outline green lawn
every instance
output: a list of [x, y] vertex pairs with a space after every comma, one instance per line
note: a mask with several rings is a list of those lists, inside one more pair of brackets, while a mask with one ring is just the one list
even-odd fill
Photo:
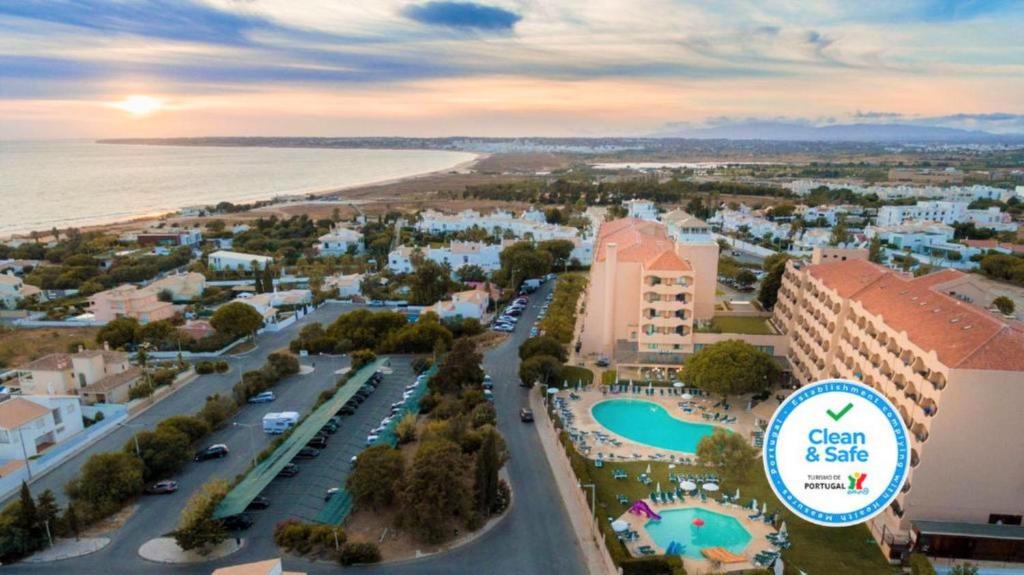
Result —
[[[749, 503], [751, 498], [768, 502], [769, 512], [778, 511], [787, 524], [793, 546], [783, 554], [787, 574], [799, 574], [798, 569], [812, 575], [822, 574], [841, 575], [893, 574], [900, 572], [890, 567], [865, 526], [838, 528], [820, 527], [795, 517], [779, 503], [767, 482], [760, 465], [755, 465], [748, 479], [742, 482], [724, 481], [721, 488], [724, 493], [734, 493], [738, 486], [741, 491], [741, 501]], [[606, 463], [601, 470], [572, 450], [572, 464], [583, 483], [594, 483], [597, 487], [597, 514], [606, 533], [611, 533], [608, 517], [615, 518], [625, 511], [626, 506], [618, 504], [616, 496], [622, 494], [633, 500], [648, 497], [653, 488], [641, 484], [635, 477], [647, 468], [648, 462], [624, 463]], [[651, 463], [652, 479], [666, 489], [670, 486], [668, 462]], [[679, 473], [708, 473], [706, 469], [696, 466], [679, 466], [672, 471]], [[620, 549], [612, 549], [613, 556], [623, 557], [628, 555], [616, 540], [605, 537], [610, 545], [617, 545]], [[612, 479], [612, 469], [625, 469], [630, 477], [626, 480]]]
[[713, 316], [709, 331], [715, 333], [730, 333], [756, 335], [771, 335], [777, 333], [770, 325], [767, 318], [759, 317], [731, 316]]

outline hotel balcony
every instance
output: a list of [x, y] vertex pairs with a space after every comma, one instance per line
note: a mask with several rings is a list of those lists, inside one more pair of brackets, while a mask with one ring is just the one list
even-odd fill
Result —
[[922, 422], [918, 422], [909, 430], [919, 442], [926, 442], [929, 436], [929, 432], [926, 426]]
[[937, 404], [932, 398], [926, 397], [922, 397], [918, 402], [918, 404], [921, 408], [924, 414], [929, 417], [932, 417], [937, 414]]
[[652, 293], [660, 295], [673, 295], [682, 293], [690, 288], [681, 285], [661, 284], [643, 287], [646, 293]]

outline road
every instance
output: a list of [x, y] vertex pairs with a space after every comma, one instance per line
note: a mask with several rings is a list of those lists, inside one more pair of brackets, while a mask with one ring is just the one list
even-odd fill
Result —
[[[552, 289], [550, 282], [535, 294], [515, 333], [503, 343], [485, 354], [484, 367], [494, 380], [499, 429], [504, 435], [510, 454], [507, 469], [515, 500], [506, 517], [481, 537], [453, 551], [418, 560], [357, 568], [367, 573], [425, 575], [470, 573], [524, 574], [555, 573], [572, 575], [585, 573], [585, 561], [533, 425], [520, 423], [517, 411], [527, 404], [527, 390], [518, 386], [518, 348], [526, 338], [545, 295]], [[208, 443], [225, 442], [233, 449], [228, 459], [190, 465], [176, 478], [183, 487], [176, 495], [142, 498], [139, 509], [104, 550], [66, 562], [10, 565], [3, 569], [12, 573], [65, 573], [72, 564], [75, 574], [146, 573], [209, 573], [216, 567], [282, 556], [263, 528], [256, 528], [242, 550], [222, 560], [193, 565], [170, 566], [151, 563], [141, 559], [136, 552], [144, 542], [174, 528], [180, 510], [188, 495], [213, 476], [232, 477], [246, 469], [249, 457], [247, 429], [227, 427], [210, 438]], [[232, 372], [225, 376], [204, 376], [132, 422], [153, 424], [173, 414], [195, 412], [209, 393], [228, 391], [243, 370], [257, 368], [271, 351], [284, 347], [302, 325], [311, 321], [330, 322], [346, 308], [327, 305], [288, 330], [262, 337], [255, 352], [232, 361]], [[274, 388], [280, 399], [272, 404], [245, 408], [236, 420], [245, 423], [258, 422], [264, 412], [290, 408], [304, 413], [311, 407], [320, 391], [334, 385], [334, 372], [347, 360], [316, 358], [317, 370], [311, 375], [293, 377]], [[310, 562], [300, 558], [284, 557], [285, 569], [313, 573], [337, 572], [338, 565]], [[133, 430], [119, 430], [75, 459], [124, 446]], [[80, 466], [83, 459], [69, 462], [32, 488], [38, 493], [47, 482], [59, 488]], [[266, 440], [262, 433], [256, 433], [258, 451]]]

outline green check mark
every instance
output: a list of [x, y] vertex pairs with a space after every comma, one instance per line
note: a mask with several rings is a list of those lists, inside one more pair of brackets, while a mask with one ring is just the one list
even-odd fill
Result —
[[837, 422], [846, 414], [852, 409], [853, 405], [852, 403], [848, 403], [844, 408], [837, 413], [834, 412], [830, 409], [826, 410], [827, 415]]

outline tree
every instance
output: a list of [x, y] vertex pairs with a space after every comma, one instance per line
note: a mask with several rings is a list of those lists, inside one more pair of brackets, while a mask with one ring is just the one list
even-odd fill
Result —
[[773, 308], [776, 303], [783, 276], [789, 256], [784, 254], [776, 254], [765, 259], [763, 265], [766, 274], [763, 279], [757, 297], [759, 302], [764, 308], [769, 310]]
[[395, 427], [395, 434], [399, 444], [405, 444], [415, 440], [417, 432], [417, 417], [412, 413], [406, 413]]
[[478, 387], [483, 383], [484, 373], [481, 367], [482, 355], [477, 352], [475, 344], [471, 340], [461, 339], [455, 341], [452, 349], [428, 384], [430, 390], [438, 393], [456, 395], [468, 387]]
[[569, 264], [575, 245], [571, 241], [563, 239], [555, 239], [538, 242], [537, 249], [547, 252], [552, 255], [552, 267], [556, 269], [563, 269]]
[[500, 456], [498, 452], [496, 433], [492, 428], [487, 431], [482, 444], [476, 456], [475, 471], [475, 492], [477, 511], [483, 519], [488, 517], [495, 511], [498, 500], [498, 473], [500, 465]]
[[137, 334], [137, 338], [140, 343], [148, 343], [155, 348], [159, 349], [172, 346], [179, 336], [176, 328], [169, 320], [161, 320], [147, 323], [139, 328]]
[[259, 294], [265, 292], [262, 281], [259, 265], [257, 261], [253, 260], [250, 265], [252, 276], [253, 274], [254, 288], [254, 293]]
[[829, 244], [832, 246], [844, 245], [850, 241], [851, 235], [848, 228], [845, 215], [840, 215], [837, 220], [837, 223], [833, 226]]
[[86, 461], [77, 477], [67, 484], [65, 490], [72, 499], [89, 504], [93, 508], [95, 513], [102, 515], [111, 513], [117, 509], [125, 502], [139, 494], [143, 488], [144, 466], [142, 460], [132, 454], [112, 452], [95, 454]]
[[164, 429], [173, 429], [185, 434], [188, 438], [190, 443], [193, 443], [204, 437], [210, 433], [210, 427], [205, 421], [198, 417], [185, 415], [176, 415], [163, 420], [157, 425], [157, 431]]
[[388, 445], [377, 445], [366, 449], [358, 455], [355, 467], [346, 482], [346, 487], [358, 503], [375, 508], [389, 505], [395, 500], [397, 483], [401, 478], [404, 472], [404, 461], [400, 452]]
[[744, 481], [752, 467], [757, 453], [755, 449], [744, 440], [740, 434], [728, 431], [721, 428], [716, 428], [710, 436], [703, 437], [699, 442], [697, 452], [698, 457], [703, 464], [718, 469], [722, 475], [730, 481]]
[[751, 270], [744, 268], [737, 273], [735, 280], [740, 287], [745, 288], [749, 287], [757, 281], [757, 277]]
[[487, 280], [487, 273], [480, 266], [473, 264], [468, 264], [460, 267], [456, 270], [456, 274], [462, 282], [482, 282]]
[[262, 272], [263, 276], [262, 283], [263, 293], [270, 293], [274, 292], [274, 270], [269, 264], [264, 267]]
[[458, 519], [467, 517], [468, 502], [472, 501], [472, 494], [467, 485], [466, 466], [461, 447], [452, 441], [441, 439], [434, 439], [421, 445], [405, 477], [402, 495], [402, 520], [418, 539], [427, 543], [440, 543], [453, 537]]
[[408, 322], [405, 315], [397, 312], [389, 311], [373, 312], [367, 309], [359, 309], [354, 311], [340, 315], [326, 330], [326, 335], [337, 342], [337, 352], [347, 352], [360, 349], [376, 349], [389, 335], [405, 326]]
[[541, 335], [526, 340], [519, 348], [519, 356], [522, 361], [538, 355], [545, 355], [554, 357], [564, 363], [567, 359], [567, 353], [564, 346], [556, 339], [547, 335]]
[[686, 360], [682, 370], [682, 380], [695, 387], [725, 396], [759, 392], [776, 381], [780, 373], [780, 369], [770, 355], [741, 340], [728, 340], [706, 346]]
[[138, 455], [142, 460], [145, 466], [144, 477], [147, 482], [166, 478], [180, 471], [191, 459], [190, 439], [188, 435], [172, 427], [167, 427], [158, 427], [156, 431], [142, 431], [136, 434], [134, 438], [125, 444], [124, 451], [130, 454], [135, 454], [138, 445]]
[[78, 540], [80, 533], [80, 526], [78, 516], [73, 502], [68, 502], [66, 510], [64, 514], [63, 521], [67, 529], [68, 533], [74, 535], [75, 539]]
[[545, 355], [535, 355], [521, 362], [519, 369], [519, 377], [522, 384], [530, 388], [535, 384], [539, 384], [545, 387], [558, 383], [561, 373], [563, 365], [556, 357]]
[[426, 259], [416, 261], [414, 270], [407, 280], [410, 291], [410, 303], [416, 305], [430, 305], [444, 298], [445, 295], [456, 286], [451, 279], [451, 271], [450, 266]]
[[56, 502], [55, 495], [50, 489], [46, 489], [39, 496], [36, 503], [36, 511], [39, 523], [42, 527], [45, 533], [47, 529], [51, 539], [55, 530], [57, 529], [58, 519], [60, 509]]
[[21, 529], [32, 538], [38, 537], [40, 533], [39, 528], [39, 515], [36, 504], [33, 498], [26, 482], [22, 480], [19, 496], [19, 504], [14, 525]]
[[223, 423], [234, 413], [237, 408], [237, 404], [232, 397], [215, 394], [208, 397], [203, 407], [199, 412], [199, 416], [211, 429], [215, 429]]
[[999, 296], [993, 300], [993, 304], [999, 311], [1001, 314], [1009, 316], [1015, 311], [1015, 304], [1013, 300], [1006, 296]]
[[871, 241], [869, 247], [869, 254], [868, 258], [871, 262], [880, 264], [884, 263], [885, 256], [882, 247], [881, 237], [875, 236]]
[[240, 302], [232, 302], [222, 306], [215, 311], [210, 320], [211, 325], [219, 332], [225, 333], [235, 338], [246, 335], [252, 335], [263, 326], [263, 316], [250, 305]]
[[226, 539], [227, 533], [222, 522], [212, 517], [218, 504], [228, 493], [229, 487], [226, 481], [219, 479], [215, 479], [203, 485], [201, 491], [190, 498], [180, 516], [178, 527], [173, 533], [174, 538], [180, 548], [185, 551], [196, 549], [204, 555], [210, 547], [218, 544]]
[[140, 328], [139, 322], [135, 318], [127, 317], [120, 317], [109, 322], [101, 328], [96, 337], [97, 342], [101, 344], [106, 343], [112, 348], [125, 348], [135, 344], [138, 340]]
[[501, 267], [499, 275], [507, 287], [517, 288], [523, 279], [543, 276], [550, 272], [554, 259], [551, 253], [537, 249], [529, 242], [518, 242], [505, 248], [499, 256]]

